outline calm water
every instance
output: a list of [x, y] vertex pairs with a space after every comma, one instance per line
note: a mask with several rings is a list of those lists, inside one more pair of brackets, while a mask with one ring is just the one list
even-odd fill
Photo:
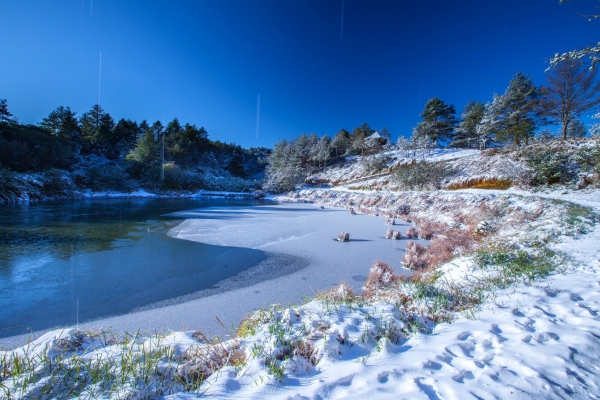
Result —
[[109, 199], [0, 206], [0, 337], [6, 337], [38, 330], [68, 325], [87, 320], [126, 313], [152, 304], [213, 287], [216, 283], [258, 264], [267, 257], [263, 252], [257, 250], [209, 245], [170, 238], [165, 233], [181, 221], [164, 214], [189, 209], [214, 206], [243, 206], [265, 203], [245, 200], [143, 199]]

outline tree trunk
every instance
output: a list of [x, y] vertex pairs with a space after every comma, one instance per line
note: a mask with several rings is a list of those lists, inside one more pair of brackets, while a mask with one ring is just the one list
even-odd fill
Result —
[[570, 121], [567, 121], [563, 123], [562, 130], [562, 139], [563, 141], [567, 139], [567, 131], [568, 125]]

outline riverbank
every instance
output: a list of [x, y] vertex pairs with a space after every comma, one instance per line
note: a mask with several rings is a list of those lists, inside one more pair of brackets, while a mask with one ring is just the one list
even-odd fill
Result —
[[[368, 274], [369, 267], [378, 257], [401, 269], [400, 263], [407, 240], [392, 241], [384, 239], [386, 228], [384, 216], [350, 215], [347, 210], [328, 207], [324, 209], [311, 204], [289, 203], [279, 205], [251, 207], [211, 207], [169, 214], [172, 218], [185, 220], [170, 230], [169, 236], [177, 240], [194, 241], [224, 248], [252, 249], [266, 254], [265, 261], [206, 290], [148, 306], [138, 312], [79, 324], [80, 329], [104, 329], [110, 327], [114, 332], [136, 331], [149, 332], [171, 330], [202, 329], [208, 336], [224, 336], [225, 332], [215, 318], [216, 315], [229, 327], [238, 325], [241, 319], [257, 308], [266, 307], [274, 303], [288, 304], [302, 302], [304, 298], [313, 296], [318, 290], [325, 290], [346, 279], [355, 290], [360, 291]], [[0, 339], [0, 346], [10, 348], [25, 344], [29, 338], [39, 337], [43, 332]], [[342, 229], [351, 233], [351, 243], [341, 243], [334, 240]], [[405, 232], [411, 224], [399, 222], [395, 229]], [[226, 251], [221, 257], [224, 264], [228, 264]]]
[[[370, 295], [357, 297], [341, 286], [296, 306], [274, 305], [252, 315], [234, 338], [223, 343], [211, 342], [188, 325], [186, 332], [138, 338], [135, 349], [124, 343], [104, 344], [83, 335], [81, 341], [73, 331], [50, 333], [28, 351], [38, 352], [46, 346], [56, 350], [56, 343], [90, 343], [70, 351], [84, 359], [110, 356], [119, 359], [129, 351], [138, 352], [161, 343], [160, 349], [176, 349], [168, 364], [146, 386], [136, 383], [139, 372], [129, 372], [123, 377], [128, 383], [117, 392], [144, 396], [162, 389], [162, 394], [181, 399], [209, 393], [214, 398], [397, 398], [399, 394], [412, 398], [556, 398], [600, 395], [600, 370], [594, 365], [600, 354], [598, 308], [600, 293], [595, 282], [600, 280], [600, 234], [594, 227], [598, 210], [584, 208], [596, 195], [588, 192], [580, 201], [575, 192], [566, 201], [502, 192], [359, 193], [341, 194], [323, 191], [317, 195], [324, 203], [345, 205], [379, 216], [349, 215], [348, 211], [321, 209], [304, 203], [295, 206], [313, 208], [315, 218], [291, 209], [284, 219], [264, 213], [285, 236], [256, 239], [256, 229], [259, 219], [243, 211], [233, 216], [217, 209], [212, 215], [214, 227], [203, 210], [186, 212], [187, 221], [170, 232], [175, 237], [219, 243], [228, 239], [250, 247], [260, 242], [274, 249], [287, 246], [301, 256], [325, 242], [314, 237], [320, 227], [325, 227], [326, 237], [336, 247], [354, 244], [334, 242], [329, 230], [339, 230], [327, 216], [341, 215], [345, 225], [358, 220], [357, 230], [375, 221], [373, 236], [385, 229], [383, 214], [393, 211], [422, 222], [428, 220], [460, 229], [474, 222], [487, 243], [490, 254], [501, 256], [513, 267], [508, 269], [494, 264], [493, 258], [478, 258], [468, 253], [441, 267], [430, 281], [387, 280], [389, 286], [373, 287]], [[178, 312], [182, 322], [227, 308], [245, 307], [251, 300], [255, 285], [213, 304], [192, 302], [141, 313], [141, 319], [166, 318]], [[329, 279], [336, 269], [334, 264], [322, 265], [319, 270], [304, 269], [293, 274], [261, 283], [263, 290], [276, 290], [278, 296], [287, 294], [306, 278], [323, 275]], [[345, 247], [342, 253], [324, 249], [323, 260], [335, 261], [353, 247]], [[298, 194], [297, 201], [315, 201], [314, 193]], [[351, 268], [359, 262], [353, 254], [343, 263]], [[92, 393], [107, 395], [101, 387], [87, 387]], [[450, 301], [458, 292], [466, 295], [457, 303]], [[228, 320], [221, 329], [233, 334]], [[380, 245], [396, 244], [381, 237]], [[185, 384], [168, 377], [185, 377]], [[477, 289], [479, 302], [469, 294]], [[190, 379], [200, 373], [205, 374], [201, 380]], [[468, 215], [480, 221], [466, 219]]]

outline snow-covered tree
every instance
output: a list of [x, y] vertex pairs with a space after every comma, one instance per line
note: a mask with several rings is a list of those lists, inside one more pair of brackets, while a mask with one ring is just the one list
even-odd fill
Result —
[[350, 147], [350, 133], [345, 129], [341, 129], [334, 137], [331, 143], [331, 147], [335, 149], [335, 155], [336, 159], [339, 155], [342, 155], [346, 153]]
[[425, 137], [431, 140], [434, 144], [439, 145], [445, 140], [453, 138], [454, 128], [458, 121], [455, 116], [456, 111], [453, 105], [449, 105], [437, 98], [431, 98], [426, 104], [423, 111], [420, 115], [423, 119], [413, 130], [413, 136], [418, 137]]
[[534, 136], [539, 120], [537, 112], [538, 98], [536, 87], [530, 77], [519, 72], [511, 79], [507, 89], [503, 95], [499, 96], [495, 95], [494, 100], [486, 109], [482, 122], [483, 127], [481, 134], [488, 134], [492, 133], [497, 141], [511, 142], [520, 147], [523, 142], [526, 146], [530, 139]]
[[587, 130], [585, 125], [582, 121], [578, 120], [573, 120], [568, 126], [566, 134], [568, 138], [581, 138], [587, 136]]
[[561, 125], [562, 140], [567, 140], [569, 125], [600, 103], [600, 82], [595, 82], [596, 70], [590, 71], [579, 61], [567, 60], [548, 73], [547, 78], [548, 85], [540, 87], [540, 112], [556, 123]]
[[[600, 63], [600, 41], [598, 44], [585, 47], [581, 49], [571, 51], [564, 53], [556, 53], [554, 57], [550, 61], [551, 66], [554, 67], [563, 62], [570, 60], [580, 60], [584, 58], [588, 58], [591, 64], [592, 70], [599, 61]], [[600, 14], [597, 13], [597, 7], [596, 5], [594, 11], [588, 14], [578, 13], [589, 22], [593, 21], [600, 18]], [[571, 0], [559, 0], [559, 4], [573, 1]]]
[[485, 112], [485, 106], [483, 103], [475, 101], [470, 101], [465, 107], [461, 114], [461, 120], [459, 125], [455, 130], [454, 137], [450, 145], [453, 147], [473, 148], [478, 147], [479, 137], [477, 130], [478, 125], [480, 124]]

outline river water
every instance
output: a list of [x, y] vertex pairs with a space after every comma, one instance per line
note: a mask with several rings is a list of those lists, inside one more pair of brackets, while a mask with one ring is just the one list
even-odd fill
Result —
[[172, 238], [166, 235], [167, 231], [181, 222], [177, 217], [165, 215], [183, 210], [217, 206], [232, 207], [266, 204], [265, 201], [238, 200], [170, 199], [98, 199], [69, 202], [50, 202], [0, 206], [0, 337], [6, 337], [127, 313], [161, 302], [211, 288], [217, 283], [252, 267], [265, 260], [266, 256], [262, 251], [246, 248], [219, 246]]

